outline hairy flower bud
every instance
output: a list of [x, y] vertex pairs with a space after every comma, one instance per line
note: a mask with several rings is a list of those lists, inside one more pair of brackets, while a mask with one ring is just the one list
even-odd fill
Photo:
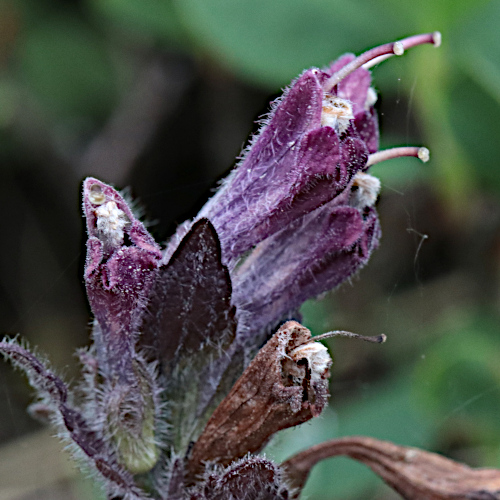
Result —
[[261, 457], [247, 457], [229, 466], [224, 470], [209, 474], [195, 490], [190, 498], [194, 500], [228, 500], [232, 499], [245, 500], [289, 500], [290, 496], [288, 489], [282, 478], [283, 474], [279, 467], [271, 461]]
[[84, 181], [83, 202], [89, 237], [87, 244], [88, 250], [85, 271], [85, 279], [89, 301], [97, 323], [93, 331], [98, 369], [102, 376], [103, 403], [101, 407], [104, 414], [106, 431], [115, 442], [121, 462], [133, 473], [145, 472], [154, 466], [159, 455], [155, 433], [155, 420], [158, 412], [157, 389], [154, 377], [144, 360], [136, 351], [139, 330], [148, 300], [150, 288], [154, 283], [162, 255], [159, 247], [130, 209], [123, 197], [113, 188], [93, 178], [89, 178]]
[[84, 199], [83, 204], [88, 229], [87, 256], [84, 276], [90, 305], [98, 323], [98, 334], [101, 342], [99, 354], [102, 367], [117, 377], [126, 379], [131, 373], [131, 357], [142, 315], [146, 306], [150, 288], [154, 281], [156, 272], [162, 256], [160, 248], [132, 212], [123, 198], [115, 189], [93, 178], [87, 178], [84, 183], [83, 193]]

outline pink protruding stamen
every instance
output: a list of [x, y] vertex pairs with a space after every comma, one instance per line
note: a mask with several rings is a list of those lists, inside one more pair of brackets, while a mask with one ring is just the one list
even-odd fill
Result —
[[308, 342], [313, 342], [323, 340], [334, 337], [347, 337], [374, 343], [384, 343], [387, 338], [385, 334], [381, 334], [377, 336], [365, 336], [346, 331], [332, 331], [316, 336], [310, 338]]
[[429, 160], [429, 150], [424, 147], [396, 147], [398, 148], [393, 148], [376, 152], [368, 156], [367, 168], [377, 163], [391, 159], [395, 158], [404, 157], [415, 157], [420, 159], [424, 163]]
[[362, 66], [369, 67], [385, 59], [394, 55], [402, 55], [406, 49], [419, 45], [430, 43], [438, 47], [441, 42], [441, 34], [438, 32], [415, 35], [395, 42], [387, 43], [369, 50], [362, 54], [332, 75], [329, 79], [325, 81], [323, 88], [328, 92], [347, 76]]

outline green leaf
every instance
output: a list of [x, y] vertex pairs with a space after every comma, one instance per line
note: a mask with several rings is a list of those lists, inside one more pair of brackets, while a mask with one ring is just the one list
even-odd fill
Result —
[[56, 114], [80, 114], [84, 116], [103, 117], [111, 110], [115, 99], [115, 85], [113, 69], [108, 59], [103, 42], [98, 34], [70, 12], [40, 19], [38, 23], [28, 27], [24, 41], [20, 49], [20, 68], [29, 88], [50, 111]]
[[485, 92], [483, 87], [479, 86], [476, 79], [457, 73], [450, 90], [450, 103], [449, 110], [452, 129], [462, 147], [473, 165], [473, 174], [486, 190], [500, 190], [500, 170], [498, 166], [498, 117], [500, 113], [500, 101], [496, 101], [491, 95]]
[[416, 402], [426, 411], [437, 417], [438, 431], [441, 431], [452, 422], [458, 420], [467, 425], [469, 439], [475, 439], [487, 436], [489, 441], [493, 439], [498, 443], [498, 416], [500, 412], [500, 368], [498, 362], [498, 354], [500, 347], [498, 335], [497, 319], [485, 317], [472, 322], [460, 330], [455, 330], [440, 338], [420, 361], [415, 372], [415, 386]]
[[500, 46], [498, 32], [498, 22], [500, 18], [500, 2], [490, 2], [471, 17], [467, 18], [467, 22], [454, 34], [452, 42], [457, 49], [457, 61], [468, 76], [485, 89], [500, 105]]
[[403, 9], [400, 0], [379, 0], [379, 4], [383, 5], [387, 10], [392, 9], [403, 19], [408, 29], [420, 32], [433, 31], [438, 30], [448, 35], [449, 30], [454, 28], [457, 23], [474, 15], [476, 11], [492, 0], [476, 0], [472, 2], [469, 0], [422, 0], [411, 2], [406, 2]]
[[324, 66], [345, 52], [358, 52], [374, 45], [395, 39], [404, 33], [395, 12], [382, 10], [369, 0], [313, 0], [305, 2], [301, 0], [176, 0], [175, 5], [184, 24], [197, 44], [213, 54], [219, 60], [234, 71], [258, 83], [274, 87], [287, 83], [304, 69], [313, 65]]
[[171, 1], [167, 0], [87, 0], [92, 10], [99, 16], [105, 19], [106, 23], [110, 22], [129, 30], [162, 41], [173, 41], [181, 36], [182, 30]]

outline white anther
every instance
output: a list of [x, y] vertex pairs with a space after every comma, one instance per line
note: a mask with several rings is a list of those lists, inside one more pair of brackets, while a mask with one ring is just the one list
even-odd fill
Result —
[[328, 93], [325, 93], [322, 106], [321, 123], [322, 126], [329, 126], [335, 129], [337, 133], [342, 134], [349, 126], [350, 122], [354, 117], [351, 103], [346, 100]]
[[326, 370], [328, 370], [332, 363], [331, 358], [326, 347], [318, 342], [312, 342], [301, 345], [293, 350], [290, 354], [291, 359], [296, 362], [300, 361], [302, 359], [306, 359], [311, 371], [311, 379], [314, 381], [321, 379], [325, 374]]
[[123, 244], [124, 234], [124, 229], [127, 223], [127, 218], [125, 213], [120, 209], [119, 209], [115, 201], [110, 201], [100, 206], [95, 210], [95, 214], [97, 217], [96, 227], [100, 238], [106, 243], [114, 247], [120, 246]]
[[349, 205], [362, 209], [366, 207], [370, 207], [374, 205], [377, 199], [381, 186], [380, 180], [372, 175], [361, 172], [359, 172], [354, 176], [353, 185], [358, 188], [352, 192]]
[[365, 109], [369, 109], [370, 108], [377, 102], [378, 96], [374, 88], [373, 87], [369, 87], [366, 98], [365, 105]]

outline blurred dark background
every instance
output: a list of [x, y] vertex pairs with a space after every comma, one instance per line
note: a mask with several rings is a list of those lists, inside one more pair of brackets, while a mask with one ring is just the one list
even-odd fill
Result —
[[[382, 347], [340, 340], [330, 343], [334, 359], [331, 405], [325, 416], [299, 430], [286, 431], [267, 451], [279, 460], [310, 444], [336, 436], [363, 434], [441, 452], [471, 465], [500, 467], [500, 169], [498, 165], [500, 126], [500, 2], [480, 0], [441, 1], [297, 0], [2, 0], [0, 10], [0, 333], [20, 334], [50, 358], [54, 367], [70, 381], [79, 375], [73, 350], [87, 344], [90, 317], [82, 281], [85, 234], [80, 205], [81, 181], [90, 174], [121, 188], [130, 186], [132, 195], [139, 199], [156, 239], [165, 240], [179, 222], [195, 214], [223, 173], [229, 169], [273, 97], [306, 67], [325, 65], [345, 52], [356, 52], [418, 32], [440, 30], [444, 36], [441, 48], [418, 47], [373, 69], [384, 147], [424, 144], [431, 150], [431, 161], [424, 165], [413, 159], [392, 160], [371, 169], [384, 183], [379, 205], [383, 234], [380, 248], [358, 276], [335, 292], [304, 305], [304, 323], [316, 333], [341, 328], [365, 334], [386, 333], [390, 340]], [[307, 488], [309, 499], [389, 498], [389, 492], [369, 470], [340, 458], [317, 466]], [[3, 448], [41, 428], [25, 412], [31, 396], [24, 379], [5, 364], [0, 364], [0, 462]], [[91, 494], [80, 491], [75, 498], [91, 498]]]

